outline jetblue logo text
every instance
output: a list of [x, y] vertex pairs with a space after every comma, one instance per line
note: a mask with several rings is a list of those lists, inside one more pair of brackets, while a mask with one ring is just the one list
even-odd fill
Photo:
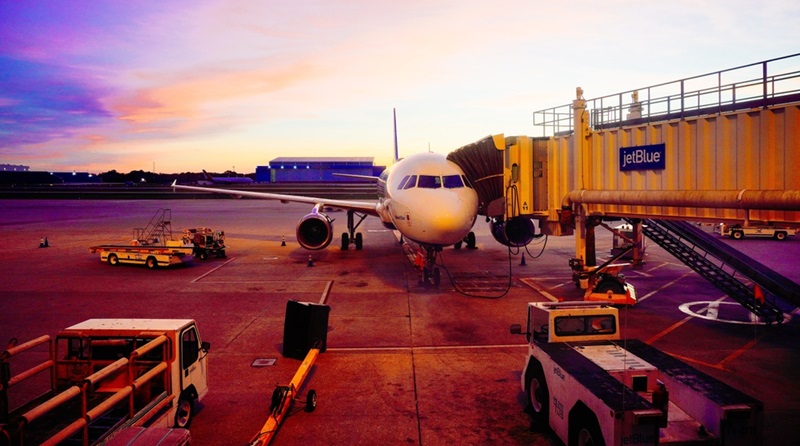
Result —
[[620, 148], [620, 171], [643, 170], [652, 170], [665, 169], [665, 143], [651, 145], [628, 147], [624, 147]]

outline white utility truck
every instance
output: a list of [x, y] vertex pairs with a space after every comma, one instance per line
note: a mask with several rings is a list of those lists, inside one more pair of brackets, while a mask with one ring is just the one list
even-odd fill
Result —
[[[527, 329], [525, 333], [530, 343], [521, 381], [535, 425], [550, 426], [556, 435], [568, 446], [656, 445], [673, 444], [687, 445], [710, 444], [746, 446], [761, 444], [763, 406], [761, 402], [640, 341], [634, 340], [621, 340], [618, 310], [614, 307], [592, 302], [528, 303]], [[511, 333], [523, 334], [521, 325], [512, 325]]]
[[[195, 321], [188, 319], [91, 319], [58, 332], [54, 340], [48, 334], [19, 345], [13, 340], [0, 357], [0, 444], [29, 445], [66, 443], [86, 446], [104, 443], [116, 433], [132, 427], [164, 427], [189, 428], [197, 404], [208, 392], [208, 370], [207, 353], [211, 345], [201, 341]], [[42, 395], [34, 398], [21, 398], [10, 394], [17, 386], [29, 380], [30, 386], [43, 385], [45, 371], [50, 373], [45, 388], [33, 393]], [[31, 367], [12, 375], [12, 362]], [[10, 401], [21, 400], [19, 407], [9, 408]]]
[[724, 237], [729, 237], [737, 240], [746, 237], [760, 237], [773, 238], [781, 241], [786, 240], [788, 236], [796, 236], [796, 229], [784, 227], [766, 226], [745, 226], [737, 224], [731, 225], [721, 223], [714, 228], [714, 232]]

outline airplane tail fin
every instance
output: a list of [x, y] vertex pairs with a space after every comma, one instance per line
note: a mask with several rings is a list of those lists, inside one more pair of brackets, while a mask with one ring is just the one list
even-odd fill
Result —
[[202, 170], [204, 177], [209, 181], [214, 182], [214, 181], [213, 177], [204, 170]]
[[398, 162], [399, 158], [398, 140], [397, 133], [396, 110], [394, 107], [393, 109], [393, 114], [394, 136], [394, 162]]

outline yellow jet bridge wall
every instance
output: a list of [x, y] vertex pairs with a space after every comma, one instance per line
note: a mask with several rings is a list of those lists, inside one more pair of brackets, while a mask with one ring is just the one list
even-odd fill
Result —
[[[607, 190], [606, 198], [613, 197], [616, 192], [625, 192], [627, 197], [635, 196], [634, 192], [667, 192], [661, 197], [672, 197], [677, 204], [681, 197], [704, 197], [691, 203], [704, 203], [697, 207], [626, 205], [591, 203], [597, 199], [584, 201], [589, 215], [692, 219], [700, 221], [743, 221], [800, 224], [800, 213], [794, 205], [770, 207], [785, 210], [738, 209], [739, 205], [730, 203], [756, 191], [769, 191], [780, 196], [781, 191], [795, 192], [800, 190], [800, 103], [779, 106], [608, 129], [588, 131], [588, 112], [584, 112], [585, 144], [573, 147], [574, 134], [534, 140], [536, 145], [547, 144], [548, 207], [551, 213], [547, 220], [557, 220], [556, 210], [561, 202], [568, 204], [569, 198]], [[620, 171], [620, 148], [658, 144], [665, 144], [665, 169], [659, 170]], [[659, 200], [634, 200], [638, 203], [653, 203]], [[615, 203], [613, 198], [604, 203]], [[542, 209], [541, 203], [535, 209]]]

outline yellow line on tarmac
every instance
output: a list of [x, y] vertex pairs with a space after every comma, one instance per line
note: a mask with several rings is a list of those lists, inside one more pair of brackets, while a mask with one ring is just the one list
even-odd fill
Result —
[[[646, 341], [644, 342], [648, 345], [653, 343], [676, 329], [690, 320], [694, 318], [694, 316], [688, 316], [680, 321], [675, 323], [669, 327], [655, 335]], [[728, 296], [724, 296], [713, 302], [718, 303], [725, 299]]]
[[399, 346], [393, 347], [389, 346], [383, 347], [330, 347], [326, 349], [326, 352], [343, 353], [374, 352], [395, 352], [400, 351], [404, 352], [417, 351], [463, 350], [497, 349], [514, 348], [527, 348], [529, 344], [496, 344], [494, 345], [463, 345], [441, 346]]
[[521, 281], [540, 294], [547, 299], [553, 302], [559, 302], [559, 298], [558, 298], [551, 294], [540, 286], [534, 279], [530, 278], [521, 278], [520, 281]]
[[765, 336], [769, 332], [765, 331], [760, 335], [755, 338], [718, 363], [717, 367], [722, 369], [726, 369], [726, 364], [729, 362], [734, 360], [750, 349]]
[[231, 262], [235, 260], [236, 258], [234, 257], [224, 263], [200, 276], [191, 281], [191, 283], [195, 283], [201, 280]]
[[333, 280], [329, 280], [331, 281], [328, 281], [324, 289], [319, 302], [321, 304], [326, 304], [333, 284]]
[[687, 276], [693, 274], [693, 272], [688, 272], [673, 280], [665, 284], [659, 288], [637, 299], [637, 302], [640, 303], [646, 299], [674, 284], [681, 280]]

